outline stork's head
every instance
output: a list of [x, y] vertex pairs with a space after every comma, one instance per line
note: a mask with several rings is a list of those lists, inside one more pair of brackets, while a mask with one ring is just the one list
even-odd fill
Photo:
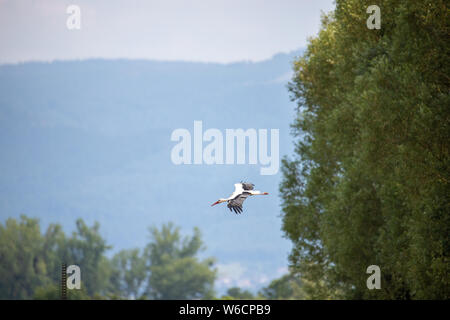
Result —
[[228, 200], [226, 199], [221, 199], [223, 198], [220, 199], [211, 205], [212, 206], [216, 205], [220, 203], [226, 202]]

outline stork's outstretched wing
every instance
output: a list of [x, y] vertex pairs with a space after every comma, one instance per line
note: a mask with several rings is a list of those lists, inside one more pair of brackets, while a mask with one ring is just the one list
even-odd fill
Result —
[[236, 214], [239, 213], [239, 214], [242, 213], [242, 207], [243, 203], [245, 200], [250, 194], [246, 192], [243, 193], [237, 196], [233, 199], [229, 200], [227, 206], [230, 210], [231, 211], [233, 210]]

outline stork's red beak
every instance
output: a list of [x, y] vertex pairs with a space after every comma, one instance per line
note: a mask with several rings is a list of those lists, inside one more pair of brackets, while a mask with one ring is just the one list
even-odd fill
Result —
[[217, 201], [210, 206], [213, 206], [220, 203], [221, 202]]
[[264, 192], [263, 195], [268, 195], [269, 193], [268, 192]]

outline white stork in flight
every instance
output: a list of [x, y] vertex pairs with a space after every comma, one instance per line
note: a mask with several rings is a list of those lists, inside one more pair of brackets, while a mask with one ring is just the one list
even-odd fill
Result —
[[254, 190], [254, 184], [242, 182], [234, 184], [235, 188], [234, 192], [232, 193], [230, 197], [226, 198], [221, 198], [210, 206], [218, 205], [219, 203], [228, 202], [227, 206], [232, 212], [232, 210], [237, 214], [242, 212], [242, 205], [244, 201], [248, 196], [259, 195], [268, 195], [268, 193]]

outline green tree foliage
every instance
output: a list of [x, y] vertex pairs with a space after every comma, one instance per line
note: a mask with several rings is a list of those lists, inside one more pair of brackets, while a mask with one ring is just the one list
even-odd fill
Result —
[[225, 295], [221, 297], [221, 299], [228, 300], [236, 300], [234, 299], [243, 300], [247, 300], [256, 299], [256, 298], [250, 291], [236, 287], [232, 287], [227, 290], [227, 291]]
[[110, 273], [109, 262], [103, 254], [112, 247], [106, 245], [106, 241], [101, 236], [99, 232], [99, 224], [95, 223], [93, 227], [88, 227], [80, 218], [76, 222], [76, 230], [66, 242], [61, 253], [62, 261], [66, 261], [79, 266], [82, 271], [83, 283], [88, 295], [92, 296], [97, 293], [102, 295], [107, 293], [108, 289], [109, 273]]
[[152, 240], [144, 251], [138, 249], [122, 250], [109, 259], [104, 255], [109, 247], [99, 233], [99, 224], [95, 223], [91, 228], [80, 219], [76, 221], [76, 230], [70, 237], [66, 236], [59, 225], [50, 225], [45, 233], [41, 233], [38, 220], [22, 216], [19, 222], [11, 218], [6, 220], [5, 224], [0, 226], [0, 299], [60, 299], [61, 290], [60, 285], [62, 263], [79, 265], [81, 272], [81, 290], [67, 290], [67, 299], [125, 299], [130, 298], [179, 299], [212, 298], [216, 271], [212, 269], [213, 259], [198, 260], [197, 254], [204, 249], [198, 228], [191, 237], [181, 238], [179, 228], [175, 228], [172, 224], [164, 225], [160, 231], [156, 228], [151, 229]]
[[33, 289], [39, 286], [45, 285], [49, 282], [46, 277], [47, 267], [43, 258], [46, 253], [44, 251], [45, 238], [41, 235], [38, 221], [22, 216], [19, 222], [14, 219], [7, 219], [4, 226], [0, 224], [0, 299], [24, 299], [31, 298], [33, 294]]
[[[38, 287], [34, 290], [33, 299], [36, 300], [56, 300], [61, 299], [61, 290], [60, 286], [53, 284], [43, 287]], [[90, 300], [92, 299], [96, 300], [100, 300], [104, 298], [100, 295], [96, 294], [93, 296], [88, 295], [85, 288], [83, 287], [79, 290], [67, 290], [67, 294], [66, 299], [69, 300]]]
[[[450, 250], [449, 179], [449, 53], [448, 42], [450, 13], [447, 1], [421, 1], [381, 0], [376, 3], [381, 8], [381, 30], [368, 30], [366, 8], [373, 2], [356, 0], [336, 0], [336, 11], [323, 18], [323, 25], [318, 37], [311, 39], [305, 54], [294, 63], [295, 74], [288, 88], [298, 104], [298, 116], [292, 125], [296, 139], [295, 158], [283, 160], [283, 180], [280, 186], [283, 199], [283, 229], [295, 245], [289, 258], [293, 268], [304, 280], [305, 290], [310, 298], [445, 299], [450, 298], [449, 255]], [[381, 267], [381, 290], [368, 290], [366, 286], [366, 268], [373, 263]]]
[[263, 298], [271, 300], [302, 300], [307, 298], [302, 288], [302, 283], [298, 277], [292, 274], [288, 274], [276, 279], [275, 279], [266, 287], [261, 290], [259, 294]]
[[107, 261], [103, 254], [107, 247], [98, 232], [98, 223], [90, 228], [81, 220], [77, 220], [77, 228], [72, 237], [67, 238], [59, 225], [50, 225], [43, 235], [40, 230], [39, 221], [22, 215], [19, 223], [14, 219], [7, 219], [4, 226], [0, 224], [0, 299], [24, 299], [54, 297], [60, 297], [61, 268], [63, 263], [79, 265], [82, 271], [83, 283], [83, 292], [68, 293], [69, 298], [81, 298], [85, 296], [93, 296], [107, 292], [108, 276]]
[[142, 289], [144, 284], [148, 277], [148, 269], [146, 265], [145, 257], [141, 254], [139, 249], [132, 249], [130, 250], [122, 250], [113, 256], [112, 261], [111, 260], [112, 268], [111, 281], [114, 294], [128, 298], [136, 299], [142, 296]]
[[181, 237], [180, 230], [171, 223], [162, 226], [161, 230], [154, 228], [150, 228], [151, 241], [146, 248], [146, 257], [150, 275], [145, 295], [150, 298], [155, 299], [190, 299], [213, 298], [213, 286], [216, 275], [216, 270], [212, 269], [214, 261], [211, 257], [200, 261], [197, 254], [204, 249], [201, 238], [199, 229], [195, 228], [192, 237]]

